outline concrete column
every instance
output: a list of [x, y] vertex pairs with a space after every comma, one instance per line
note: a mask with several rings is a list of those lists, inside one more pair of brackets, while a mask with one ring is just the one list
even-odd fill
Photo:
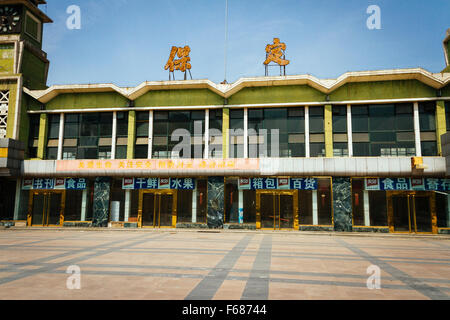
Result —
[[197, 221], [197, 180], [195, 180], [195, 187], [192, 193], [192, 223], [196, 223]]
[[149, 123], [148, 142], [148, 159], [152, 159], [152, 153], [153, 135], [153, 124], [154, 114], [153, 110], [150, 110], [149, 113]]
[[16, 185], [15, 201], [14, 210], [14, 220], [19, 220], [19, 213], [21, 201], [21, 194], [22, 180], [20, 179], [18, 179]]
[[244, 151], [244, 158], [247, 159], [248, 157], [248, 108], [244, 108], [244, 147], [243, 145]]
[[116, 154], [117, 136], [117, 111], [113, 112], [113, 116], [112, 131], [112, 138], [111, 155], [111, 159], [115, 160], [114, 159], [116, 158]]
[[129, 111], [128, 124], [128, 136], [127, 145], [127, 159], [133, 159], [134, 157], [134, 148], [136, 141], [136, 112], [132, 110], [133, 111]]
[[62, 160], [63, 150], [64, 131], [64, 113], [61, 113], [60, 116], [59, 132], [58, 143], [57, 160]]
[[88, 189], [84, 189], [82, 193], [82, 201], [81, 212], [81, 216], [80, 220], [82, 221], [86, 221], [87, 202]]
[[40, 117], [40, 122], [39, 133], [38, 144], [37, 157], [42, 160], [44, 160], [45, 156], [45, 151], [47, 140], [48, 124], [47, 126], [48, 118], [47, 114], [41, 114]]
[[312, 192], [312, 203], [313, 225], [318, 225], [318, 192], [319, 191], [315, 190], [313, 191]]
[[310, 135], [309, 116], [309, 106], [305, 106], [305, 154], [306, 158], [310, 158]]
[[229, 108], [223, 108], [222, 129], [222, 146], [223, 158], [228, 160], [229, 156]]
[[[239, 190], [238, 199], [238, 203], [239, 209], [238, 207], [239, 218], [242, 214], [243, 217], [244, 209], [244, 201], [243, 190]], [[242, 222], [243, 224], [243, 220], [242, 218]], [[240, 221], [241, 223], [241, 220]]]
[[415, 139], [416, 155], [417, 157], [421, 157], [422, 155], [421, 146], [420, 131], [419, 112], [419, 106], [418, 102], [415, 102], [414, 105], [414, 125]]
[[130, 213], [131, 197], [131, 190], [126, 190], [125, 192], [125, 196], [124, 213], [124, 222], [128, 222]]
[[446, 127], [446, 122], [445, 105], [445, 101], [437, 101], [436, 104], [436, 131], [437, 145], [438, 155], [442, 157], [442, 151], [441, 136], [446, 133], [447, 128]]
[[206, 109], [205, 112], [205, 125], [204, 142], [205, 146], [204, 155], [204, 159], [208, 159], [209, 157], [209, 118], [209, 109]]
[[333, 157], [333, 138], [332, 117], [332, 105], [325, 105], [324, 110], [324, 122], [325, 144], [325, 151], [326, 155], [325, 156], [329, 158]]
[[364, 193], [363, 199], [364, 205], [364, 225], [366, 226], [370, 226], [370, 212], [369, 199], [369, 192], [365, 190]]
[[347, 105], [347, 126], [348, 144], [348, 149], [349, 157], [353, 157], [353, 151], [352, 132], [352, 123], [351, 104]]

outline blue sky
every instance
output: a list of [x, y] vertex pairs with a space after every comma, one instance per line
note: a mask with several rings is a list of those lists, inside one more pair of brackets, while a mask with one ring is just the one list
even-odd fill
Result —
[[[445, 66], [442, 43], [446, 31], [450, 26], [450, 0], [372, 0], [229, 0], [229, 21], [227, 82], [232, 83], [243, 77], [264, 76], [265, 46], [277, 37], [287, 44], [286, 57], [292, 61], [287, 68], [287, 75], [310, 74], [320, 78], [335, 78], [348, 71], [355, 71], [421, 67], [432, 72], [440, 72]], [[46, 24], [44, 31], [44, 48], [51, 62], [48, 85], [59, 84], [111, 83], [130, 88], [146, 81], [168, 80], [168, 72], [163, 69], [169, 55], [171, 46], [189, 45], [191, 49], [192, 74], [194, 79], [209, 79], [218, 83], [224, 80], [225, 0], [47, 0], [48, 4], [40, 8], [54, 20], [54, 24]], [[67, 15], [66, 10], [69, 5], [78, 5], [81, 9], [81, 30], [69, 30], [66, 26]], [[378, 5], [381, 9], [381, 30], [369, 30], [365, 24], [369, 16], [365, 11], [369, 5]], [[277, 69], [273, 68], [270, 75], [277, 75]], [[178, 72], [176, 78], [181, 79], [182, 75]]]

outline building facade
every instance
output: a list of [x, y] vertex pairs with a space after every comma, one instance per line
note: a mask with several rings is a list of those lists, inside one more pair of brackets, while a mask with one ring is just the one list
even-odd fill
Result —
[[346, 73], [337, 79], [318, 79], [310, 75], [245, 78], [231, 84], [217, 84], [207, 80], [196, 80], [145, 82], [134, 88], [122, 88], [111, 84], [46, 86], [49, 61], [42, 49], [42, 24], [52, 22], [39, 8], [45, 1], [15, 0], [0, 4], [0, 16], [5, 15], [0, 33], [0, 139], [0, 177], [1, 197], [0, 220], [28, 226], [70, 227], [77, 226], [144, 228], [226, 228], [427, 233], [448, 233], [450, 229], [450, 178], [447, 174], [441, 138], [450, 128], [450, 110], [449, 31], [444, 41], [447, 68], [437, 75], [419, 68]]

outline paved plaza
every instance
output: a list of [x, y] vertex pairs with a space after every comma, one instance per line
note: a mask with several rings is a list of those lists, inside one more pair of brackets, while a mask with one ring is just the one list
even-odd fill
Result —
[[[0, 229], [0, 299], [159, 299], [174, 300], [193, 299], [246, 300], [369, 299], [450, 299], [450, 238], [443, 236], [364, 235], [347, 234], [255, 231], [249, 232], [209, 232], [193, 230], [121, 230], [15, 229]], [[368, 289], [367, 280], [375, 273], [368, 273], [367, 268], [373, 265], [380, 268], [380, 289]], [[67, 273], [73, 270], [80, 270], [79, 282], [73, 280], [77, 273]], [[76, 290], [77, 282], [81, 287]]]

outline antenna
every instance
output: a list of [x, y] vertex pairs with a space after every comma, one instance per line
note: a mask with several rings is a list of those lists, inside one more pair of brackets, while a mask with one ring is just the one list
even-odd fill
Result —
[[227, 77], [227, 55], [228, 37], [228, 0], [225, 0], [226, 4], [225, 11], [225, 36], [224, 55], [224, 79], [223, 83], [227, 83], [226, 79]]

